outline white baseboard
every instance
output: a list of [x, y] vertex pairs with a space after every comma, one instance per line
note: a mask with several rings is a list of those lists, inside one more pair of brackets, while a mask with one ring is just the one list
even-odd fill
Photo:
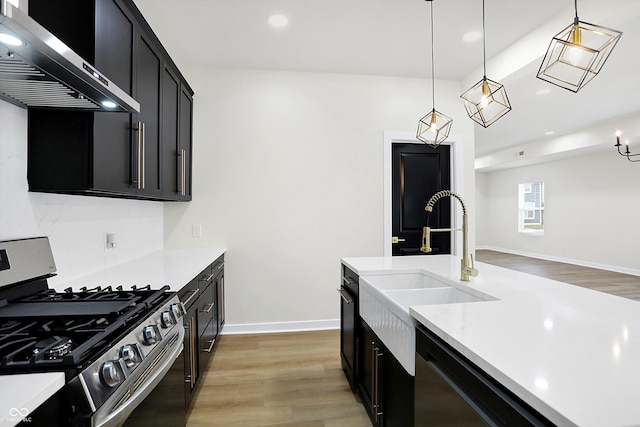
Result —
[[260, 323], [250, 324], [225, 324], [222, 333], [224, 335], [247, 334], [275, 333], [288, 332], [314, 331], [317, 330], [331, 330], [340, 328], [340, 319], [331, 319], [327, 320], [308, 321], [288, 322]]
[[577, 260], [552, 256], [541, 254], [532, 253], [508, 249], [489, 246], [477, 246], [475, 250], [489, 250], [523, 256], [545, 260], [559, 262], [592, 268], [610, 271], [629, 275], [640, 276], [640, 270], [622, 267]]

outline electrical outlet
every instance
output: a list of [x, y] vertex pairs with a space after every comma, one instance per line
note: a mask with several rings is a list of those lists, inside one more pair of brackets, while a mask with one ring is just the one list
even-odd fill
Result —
[[116, 234], [114, 233], [107, 233], [105, 236], [105, 241], [106, 249], [108, 250], [117, 248], [117, 241]]
[[197, 238], [198, 238], [202, 237], [202, 225], [200, 224], [196, 224], [192, 226], [192, 237]]

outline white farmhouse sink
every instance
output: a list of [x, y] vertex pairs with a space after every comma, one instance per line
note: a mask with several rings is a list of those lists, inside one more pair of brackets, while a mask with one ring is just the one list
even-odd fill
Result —
[[399, 306], [407, 313], [409, 313], [409, 307], [414, 306], [440, 304], [463, 303], [484, 301], [484, 299], [452, 287], [446, 288], [416, 289], [391, 290], [383, 292], [386, 296]]
[[411, 274], [399, 274], [368, 276], [361, 276], [359, 282], [359, 305], [360, 315], [398, 360], [410, 375], [415, 375], [415, 328], [417, 323], [410, 314], [409, 308], [413, 306], [447, 304], [472, 303], [496, 299], [462, 284], [449, 284], [428, 275], [419, 273]]
[[451, 286], [439, 280], [425, 274], [415, 273], [411, 273], [407, 274], [396, 274], [388, 275], [366, 276], [362, 278], [373, 286], [381, 290], [406, 289], [437, 288], [448, 287]]

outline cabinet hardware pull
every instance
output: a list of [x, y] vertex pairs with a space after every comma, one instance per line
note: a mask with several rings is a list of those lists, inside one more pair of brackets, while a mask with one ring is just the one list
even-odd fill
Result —
[[142, 144], [141, 168], [141, 188], [145, 190], [145, 167], [146, 145], [146, 141], [145, 124], [144, 122], [140, 122], [141, 126]]
[[186, 152], [183, 148], [182, 151], [182, 190], [181, 195], [184, 196], [186, 195]]
[[203, 352], [208, 352], [209, 354], [212, 350], [216, 340], [214, 339], [210, 341], [210, 347], [209, 345], [208, 349], [203, 349]]
[[[377, 363], [376, 354], [376, 350], [375, 343], [373, 340], [371, 343], [371, 367], [372, 365], [371, 380], [372, 387], [371, 394], [372, 394], [371, 399], [371, 412], [375, 415], [377, 411], [377, 372], [376, 361]], [[376, 420], [377, 422], [377, 416], [375, 416]]]
[[351, 304], [353, 301], [353, 299], [348, 299], [350, 298], [345, 297], [345, 291], [342, 289], [337, 289], [338, 292], [342, 298], [346, 303], [347, 304]]
[[222, 262], [220, 263], [215, 267], [213, 267], [217, 270], [222, 270], [224, 268], [224, 264], [226, 263]]
[[351, 278], [347, 277], [343, 277], [342, 279], [344, 284], [351, 285], [357, 283]]
[[183, 151], [185, 151], [181, 149], [176, 153], [177, 157], [176, 156], [177, 164], [177, 170], [178, 172], [176, 176], [176, 182], [177, 192], [181, 195], [183, 194], [182, 181], [182, 163], [183, 165], [182, 159]]
[[143, 145], [142, 141], [143, 125], [141, 121], [138, 121], [136, 130], [137, 132], [137, 141], [136, 152], [137, 156], [136, 161], [136, 178], [133, 182], [135, 183], [138, 190], [142, 188], [141, 176], [142, 172], [141, 168], [142, 168], [141, 164], [142, 154], [142, 145]]
[[207, 282], [208, 282], [213, 278], [215, 274], [213, 272], [212, 274], [208, 276], [205, 280]]
[[376, 347], [374, 342], [372, 342], [373, 348], [373, 353], [374, 383], [374, 389], [373, 406], [372, 411], [374, 415], [377, 423], [379, 416], [383, 415], [379, 401], [379, 358], [384, 355], [379, 351], [380, 349]]
[[187, 307], [188, 306], [190, 301], [199, 293], [200, 289], [201, 288], [198, 288], [191, 290], [192, 294], [190, 296], [183, 304], [183, 306]]
[[197, 373], [196, 350], [196, 341], [194, 319], [189, 322], [190, 324], [190, 333], [191, 365], [191, 370], [190, 374], [191, 384], [191, 388], [195, 387], [195, 382]]
[[212, 309], [215, 305], [215, 303], [211, 303], [208, 308], [209, 309], [203, 310], [201, 311], [204, 313], [210, 313]]

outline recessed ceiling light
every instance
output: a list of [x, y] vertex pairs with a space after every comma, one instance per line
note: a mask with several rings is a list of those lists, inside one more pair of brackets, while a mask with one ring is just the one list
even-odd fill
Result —
[[549, 136], [555, 134], [555, 131], [547, 131], [546, 130], [545, 135]]
[[537, 96], [538, 95], [546, 95], [550, 93], [551, 91], [551, 89], [547, 88], [543, 88], [536, 91]]
[[288, 24], [288, 19], [285, 15], [279, 14], [273, 14], [268, 17], [268, 21], [270, 25], [276, 28], [282, 28], [287, 26]]
[[483, 34], [479, 31], [472, 31], [463, 35], [463, 41], [467, 43], [471, 43], [476, 42], [480, 40]]

